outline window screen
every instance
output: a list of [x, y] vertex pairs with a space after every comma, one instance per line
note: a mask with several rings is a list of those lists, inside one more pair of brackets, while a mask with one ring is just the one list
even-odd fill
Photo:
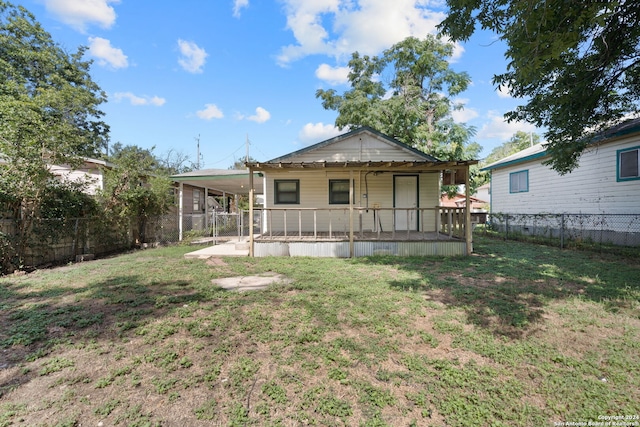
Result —
[[299, 180], [274, 180], [275, 192], [275, 204], [300, 204]]
[[638, 148], [633, 150], [619, 152], [619, 179], [623, 179], [636, 178], [640, 176], [639, 171], [639, 152]]
[[329, 180], [329, 204], [349, 204], [349, 180]]
[[524, 192], [528, 192], [528, 171], [522, 171], [518, 172], [510, 173], [510, 192], [513, 193]]

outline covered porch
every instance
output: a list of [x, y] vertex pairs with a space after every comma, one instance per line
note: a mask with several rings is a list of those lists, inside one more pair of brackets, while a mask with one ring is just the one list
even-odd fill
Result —
[[[465, 207], [452, 208], [432, 205], [427, 207], [396, 207], [395, 199], [392, 207], [381, 206], [377, 203], [369, 204], [367, 198], [373, 193], [371, 179], [367, 189], [367, 175], [372, 174], [389, 174], [395, 177], [417, 176], [423, 174], [436, 177], [437, 201], [442, 182], [449, 185], [465, 184], [467, 203], [469, 207], [469, 166], [477, 161], [462, 161], [458, 162], [377, 162], [303, 163], [260, 163], [249, 164], [250, 170], [264, 172], [266, 204], [262, 207], [249, 206], [249, 216], [254, 219], [255, 226], [249, 233], [249, 256], [301, 256], [354, 257], [386, 254], [403, 256], [416, 255], [434, 255], [459, 256], [472, 254], [472, 222], [471, 211]], [[342, 206], [317, 206], [280, 207], [269, 204], [268, 173], [273, 170], [281, 175], [284, 170], [292, 174], [311, 171], [327, 171], [325, 177], [333, 177], [336, 172], [348, 177], [349, 187], [348, 203]], [[358, 191], [365, 194], [359, 194], [358, 203], [355, 196]], [[396, 179], [392, 189], [396, 190]]]
[[176, 201], [179, 239], [181, 242], [187, 232], [200, 232], [204, 234], [212, 234], [216, 226], [216, 219], [228, 223], [232, 222], [240, 224], [243, 212], [239, 205], [240, 199], [248, 197], [250, 183], [257, 186], [252, 197], [261, 194], [263, 186], [261, 182], [262, 175], [256, 172], [256, 176], [249, 178], [249, 170], [203, 169], [172, 176], [172, 180], [177, 183], [176, 194]]

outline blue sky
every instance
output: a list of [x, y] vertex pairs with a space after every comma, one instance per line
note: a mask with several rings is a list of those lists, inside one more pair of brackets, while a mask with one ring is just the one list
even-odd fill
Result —
[[[172, 151], [188, 156], [195, 163], [199, 138], [202, 168], [226, 168], [246, 154], [245, 141], [250, 140], [250, 155], [257, 160], [268, 160], [342, 133], [334, 126], [336, 112], [324, 110], [315, 95], [316, 90], [334, 88], [340, 93], [346, 90], [346, 65], [354, 51], [374, 56], [408, 36], [422, 37], [436, 31], [435, 27], [445, 16], [446, 11], [441, 0], [192, 0], [170, 1], [134, 0], [21, 0], [13, 2], [27, 8], [61, 46], [72, 53], [81, 45], [88, 46], [87, 57], [95, 61], [91, 69], [92, 79], [107, 93], [109, 101], [101, 106], [111, 130], [111, 142], [150, 148], [161, 157]], [[465, 109], [454, 116], [456, 120], [470, 124], [478, 130], [475, 139], [483, 148], [483, 157], [518, 131], [537, 131], [531, 124], [505, 123], [502, 115], [522, 102], [494, 88], [491, 81], [493, 74], [505, 72], [504, 45], [492, 34], [480, 31], [467, 43], [457, 45], [452, 65], [455, 70], [468, 72], [472, 79], [472, 86], [457, 99], [465, 104]]]

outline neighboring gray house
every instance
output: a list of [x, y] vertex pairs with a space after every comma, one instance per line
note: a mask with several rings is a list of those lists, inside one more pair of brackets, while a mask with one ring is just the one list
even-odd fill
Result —
[[472, 253], [470, 214], [465, 208], [444, 208], [440, 206], [441, 185], [444, 178], [451, 185], [468, 182], [469, 166], [478, 161], [441, 161], [366, 126], [270, 161], [247, 163], [250, 171], [264, 173], [264, 207], [256, 210], [262, 213], [260, 234], [250, 236], [251, 254], [256, 256], [279, 255], [294, 255], [349, 257], [377, 254], [415, 255], [439, 254], [444, 255], [461, 255]]

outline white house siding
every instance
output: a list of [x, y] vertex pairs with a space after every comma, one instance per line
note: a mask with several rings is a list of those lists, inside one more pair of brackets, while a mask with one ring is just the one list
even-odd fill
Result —
[[[294, 234], [299, 231], [301, 222], [303, 232], [314, 232], [314, 212], [311, 208], [321, 208], [315, 214], [316, 232], [328, 232], [330, 223], [332, 233], [349, 234], [349, 205], [329, 205], [329, 179], [349, 179], [349, 171], [315, 171], [287, 172], [269, 172], [266, 181], [266, 207], [280, 209], [287, 208], [286, 223], [287, 234]], [[354, 211], [354, 229], [359, 230], [361, 217], [363, 231], [374, 231], [381, 225], [383, 231], [391, 231], [393, 226], [393, 211], [384, 211], [393, 207], [393, 176], [398, 174], [387, 172], [377, 174], [357, 171], [353, 174], [355, 195], [354, 207], [363, 209]], [[435, 208], [438, 204], [438, 185], [439, 175], [435, 173], [418, 173], [419, 199], [420, 208]], [[300, 205], [282, 204], [274, 204], [275, 193], [273, 181], [282, 179], [298, 179], [300, 183]], [[265, 226], [273, 232], [284, 232], [284, 212], [273, 210]], [[427, 211], [424, 216], [424, 231], [435, 231], [435, 211]], [[376, 225], [374, 222], [373, 208], [380, 209], [380, 221]], [[368, 197], [364, 197], [368, 188]]]
[[[640, 137], [636, 136], [623, 138], [595, 147], [584, 153], [580, 159], [580, 166], [572, 172], [563, 176], [540, 163], [545, 159], [538, 159], [498, 168], [492, 171], [491, 186], [491, 211], [495, 213], [509, 213], [532, 214], [544, 213], [597, 214], [636, 214], [640, 212], [640, 180], [617, 182], [617, 150], [633, 147], [640, 145]], [[509, 193], [509, 178], [511, 173], [528, 170], [529, 177], [529, 192]]]
[[[351, 161], [413, 161], [418, 159], [414, 153], [404, 149], [400, 145], [393, 144], [367, 133], [362, 133], [360, 136], [330, 144], [318, 148], [305, 153], [303, 152], [295, 157], [295, 161], [300, 162], [311, 162], [324, 161], [328, 162]], [[339, 149], [336, 149], [336, 145], [339, 145]]]
[[95, 195], [98, 190], [104, 189], [104, 177], [102, 167], [91, 163], [87, 163], [82, 168], [74, 169], [67, 165], [50, 165], [49, 168], [50, 172], [55, 175], [66, 181], [85, 184], [86, 186], [85, 192], [91, 195]]
[[[317, 232], [329, 232], [329, 220], [331, 216], [331, 232], [349, 234], [349, 205], [329, 205], [329, 179], [349, 179], [350, 175], [349, 171], [341, 171], [316, 169], [307, 171], [270, 171], [266, 173], [266, 185], [265, 208], [287, 208], [286, 229], [288, 234], [294, 234], [299, 231], [301, 222], [303, 232], [314, 232], [314, 212], [311, 208], [324, 209], [316, 212]], [[373, 208], [389, 209], [393, 207], [393, 175], [406, 175], [411, 173], [377, 172], [357, 171], [353, 173], [355, 196], [355, 207], [362, 208], [362, 227], [364, 231], [372, 231], [381, 225], [383, 231], [391, 231], [393, 226], [393, 214], [391, 210], [380, 212], [380, 223], [374, 224]], [[423, 208], [435, 208], [439, 202], [439, 173], [422, 173], [414, 175], [419, 176], [419, 206]], [[299, 179], [300, 185], [300, 205], [282, 204], [275, 204], [274, 180], [283, 180]], [[270, 220], [266, 220], [266, 228], [274, 232], [282, 232], [284, 228], [284, 214], [280, 211], [272, 211]], [[435, 211], [426, 211], [424, 217], [424, 231], [435, 231]], [[360, 230], [360, 219], [357, 208], [354, 215], [354, 229]]]

